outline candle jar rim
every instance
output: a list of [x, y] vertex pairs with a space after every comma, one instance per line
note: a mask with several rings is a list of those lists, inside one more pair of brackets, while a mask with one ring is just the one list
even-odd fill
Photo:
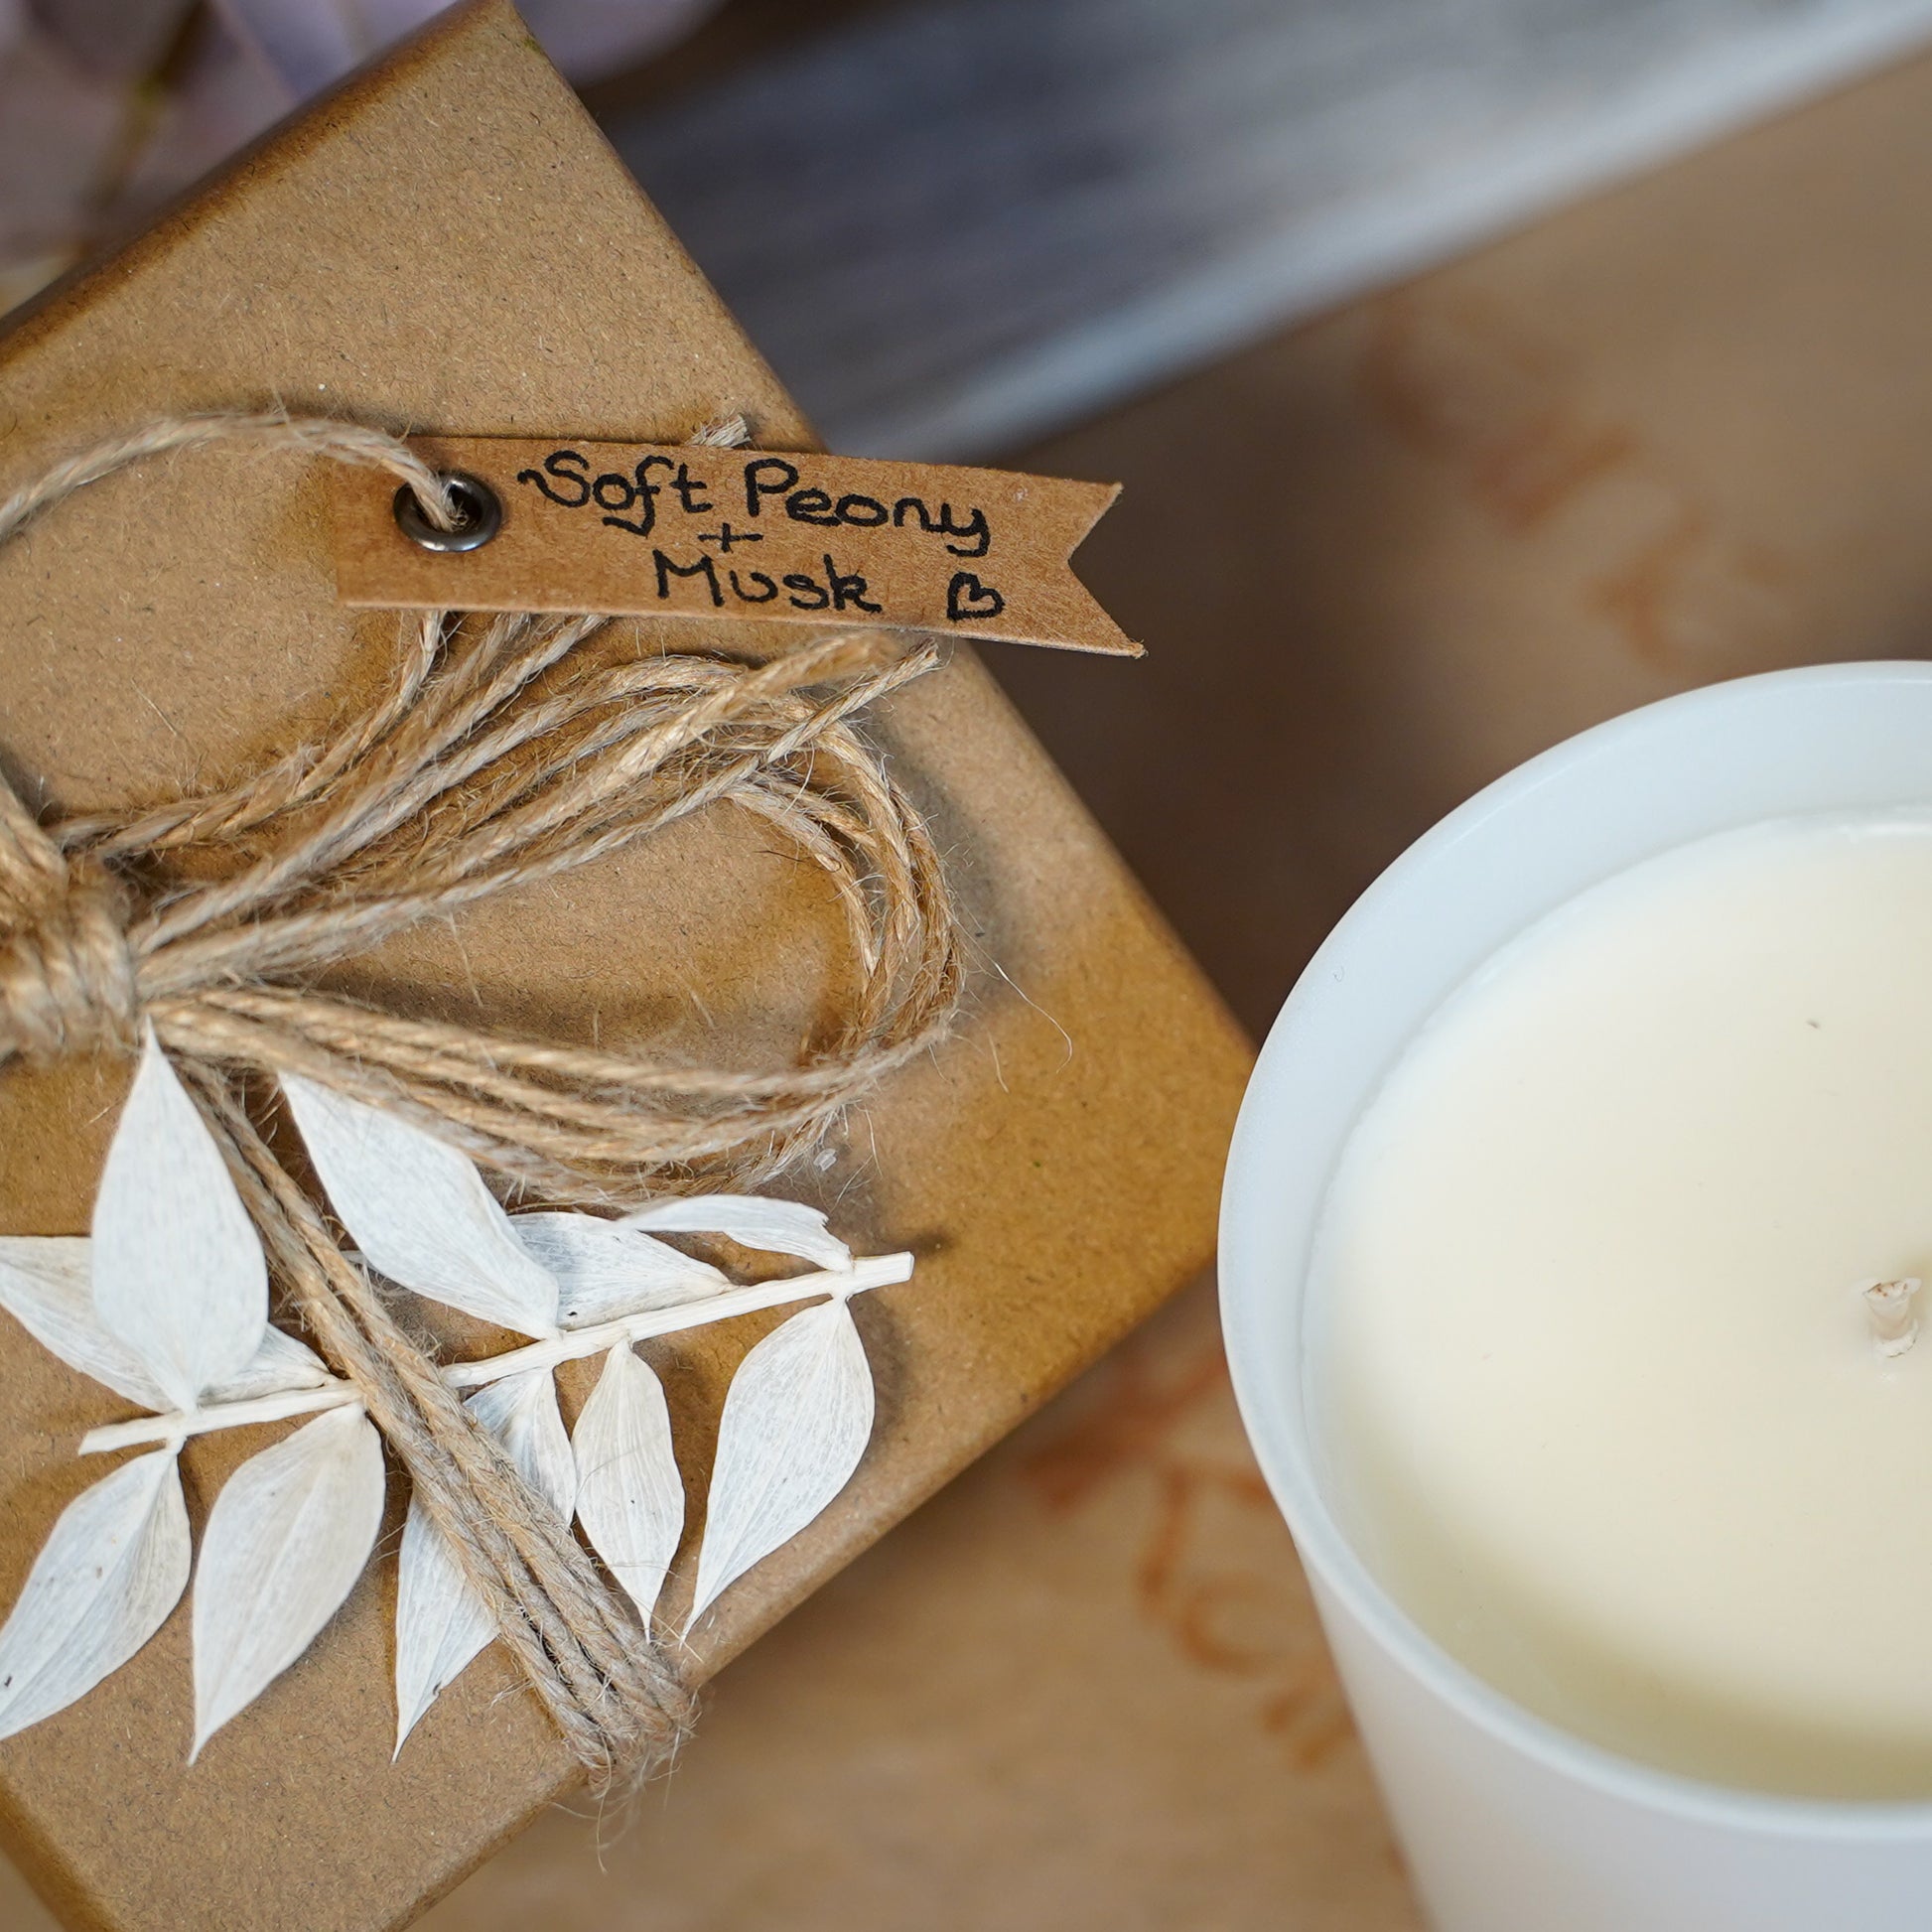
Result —
[[1308, 1570], [1402, 1669], [1489, 1736], [1572, 1780], [1633, 1805], [1765, 1835], [1878, 1842], [1932, 1840], [1932, 1793], [1922, 1800], [1792, 1795], [1707, 1781], [1630, 1758], [1541, 1718], [1452, 1657], [1376, 1581], [1327, 1504], [1307, 1413], [1302, 1335], [1309, 1254], [1335, 1164], [1357, 1118], [1424, 1020], [1488, 956], [1536, 919], [1604, 879], [1667, 850], [1743, 825], [1834, 812], [1932, 809], [1932, 663], [1881, 661], [1802, 667], [1712, 684], [1635, 709], [1562, 742], [1497, 778], [1426, 831], [1375, 880], [1337, 923], [1297, 980], [1263, 1045], [1240, 1110], [1224, 1177], [1220, 1227], [1220, 1306], [1231, 1378], [1248, 1438]]

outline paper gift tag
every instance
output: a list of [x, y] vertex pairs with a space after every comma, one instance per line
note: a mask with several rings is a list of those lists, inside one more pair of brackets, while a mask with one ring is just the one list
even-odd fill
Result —
[[662, 447], [560, 437], [529, 439], [443, 436], [413, 438], [413, 448], [437, 469], [464, 477], [477, 500], [471, 525], [448, 538], [424, 524], [410, 497], [379, 473], [342, 469], [332, 481], [337, 593], [348, 605], [629, 614], [816, 625], [879, 625], [1127, 655], [1141, 653], [1072, 575], [1067, 558], [1118, 493], [1116, 486], [988, 471], [743, 448]]

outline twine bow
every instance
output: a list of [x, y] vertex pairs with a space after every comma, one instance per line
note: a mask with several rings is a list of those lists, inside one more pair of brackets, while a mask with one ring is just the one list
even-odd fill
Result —
[[[433, 611], [411, 619], [390, 684], [366, 710], [240, 784], [126, 815], [41, 821], [0, 776], [0, 1065], [134, 1044], [151, 1024], [223, 1146], [283, 1287], [328, 1355], [356, 1388], [578, 1759], [597, 1777], [648, 1769], [675, 1746], [689, 1720], [689, 1693], [570, 1533], [466, 1412], [264, 1139], [243, 1103], [247, 1076], [296, 1072], [416, 1121], [517, 1185], [553, 1202], [619, 1202], [653, 1188], [758, 1181], [789, 1164], [878, 1079], [936, 1041], [961, 988], [960, 930], [936, 851], [919, 812], [852, 723], [856, 713], [938, 663], [931, 642], [888, 662], [864, 638], [831, 637], [758, 666], [693, 653], [613, 660], [581, 650], [611, 620], [510, 615], [480, 622]], [[798, 1063], [764, 1071], [691, 1066], [386, 1013], [316, 988], [315, 974], [424, 920], [603, 858], [691, 813], [725, 801], [760, 816], [823, 869], [843, 908], [858, 968], [858, 993], [832, 1037]], [[453, 520], [439, 478], [397, 440], [350, 424], [223, 415], [160, 422], [67, 462], [0, 503], [0, 543], [81, 486], [149, 457], [234, 439], [388, 470], [441, 528]]]

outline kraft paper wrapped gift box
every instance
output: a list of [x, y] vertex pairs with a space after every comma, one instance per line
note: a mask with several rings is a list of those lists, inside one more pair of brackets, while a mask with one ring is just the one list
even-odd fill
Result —
[[[951, 1044], [878, 1092], [809, 1186], [863, 1249], [916, 1248], [918, 1276], [858, 1310], [880, 1384], [879, 1423], [857, 1477], [813, 1528], [739, 1584], [695, 1638], [693, 1674], [712, 1673], [1153, 1309], [1209, 1257], [1220, 1160], [1248, 1057], [1240, 1035], [971, 651], [890, 700], [872, 724], [936, 826], [979, 951], [970, 1008]], [[237, 407], [337, 413], [393, 428], [675, 441], [721, 413], [743, 411], [763, 447], [809, 450], [812, 435], [505, 5], [467, 8], [283, 131], [112, 262], [52, 294], [0, 341], [0, 494], [67, 454], [161, 414]], [[191, 1691], [187, 1600], [146, 1650], [75, 1706], [0, 1745], [0, 1817], [8, 1848], [66, 1922], [115, 1928], [373, 1928], [404, 1923], [573, 1781], [572, 1760], [496, 1646], [456, 1680], [392, 1763], [393, 1542], [401, 1483], [376, 1560], [317, 1645], [188, 1766]], [[27, 794], [69, 811], [129, 803], [243, 774], [368, 696], [397, 634], [392, 616], [342, 610], [332, 594], [321, 465], [232, 449], [187, 454], [98, 483], [0, 552], [0, 755]], [[631, 852], [391, 945], [339, 978], [392, 1006], [487, 1021], [530, 1035], [636, 1041], [749, 1064], [786, 1053], [838, 996], [844, 942], [828, 893], [739, 814], [689, 818]], [[72, 1453], [80, 1431], [126, 1410], [0, 1318], [0, 1600], [10, 1604], [56, 1514], [93, 1475]], [[0, 1077], [0, 1233], [82, 1231], [127, 1066], [106, 1058]], [[724, 1383], [768, 1316], [659, 1349], [696, 1517]], [[197, 1525], [229, 1469], [270, 1436], [240, 1429], [191, 1444], [183, 1467]], [[769, 648], [768, 634], [643, 623], [634, 646]], [[1094, 677], [1134, 676], [1132, 664], [1094, 659]]]

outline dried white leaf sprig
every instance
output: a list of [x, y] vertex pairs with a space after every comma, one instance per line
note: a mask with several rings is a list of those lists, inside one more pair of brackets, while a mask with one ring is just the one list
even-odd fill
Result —
[[[216, 1499], [204, 1532], [193, 1615], [196, 1728], [191, 1756], [307, 1649], [347, 1595], [373, 1549], [385, 1497], [380, 1442], [353, 1389], [302, 1343], [269, 1323], [263, 1249], [208, 1131], [150, 1033], [104, 1167], [89, 1237], [0, 1237], [0, 1304], [56, 1355], [153, 1414], [89, 1432], [82, 1454], [157, 1445], [81, 1494], [60, 1517], [0, 1634], [0, 1737], [12, 1734], [73, 1702], [136, 1653], [174, 1609], [188, 1584], [193, 1553], [176, 1458], [192, 1434], [306, 1417], [301, 1427], [241, 1464]], [[683, 1494], [663, 1390], [633, 1343], [744, 1313], [813, 1300], [749, 1351], [726, 1396], [688, 1630], [730, 1585], [803, 1529], [843, 1488], [863, 1454], [873, 1421], [873, 1376], [847, 1304], [855, 1294], [910, 1278], [909, 1253], [856, 1260], [816, 1210], [796, 1202], [731, 1194], [671, 1200], [611, 1221], [579, 1212], [506, 1213], [468, 1157], [409, 1123], [292, 1075], [282, 1088], [330, 1201], [369, 1267], [407, 1290], [533, 1338], [527, 1346], [443, 1370], [542, 1502], [576, 1521], [648, 1625], [683, 1532]], [[435, 1698], [488, 1642], [495, 1626], [428, 1515], [412, 1501], [400, 1551], [396, 1658], [397, 1749]], [[700, 1233], [812, 1263], [812, 1272], [744, 1287], [656, 1236]], [[571, 1436], [558, 1408], [554, 1368], [598, 1354], [605, 1366]]]

